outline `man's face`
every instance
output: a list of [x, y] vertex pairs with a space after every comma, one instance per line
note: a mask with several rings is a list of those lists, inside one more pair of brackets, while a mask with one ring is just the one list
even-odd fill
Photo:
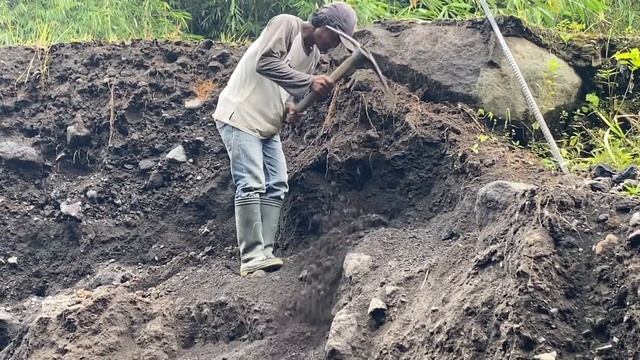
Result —
[[321, 52], [325, 53], [332, 49], [336, 47], [340, 44], [340, 37], [335, 33], [327, 28], [323, 26], [315, 29], [314, 34], [314, 40], [316, 45]]

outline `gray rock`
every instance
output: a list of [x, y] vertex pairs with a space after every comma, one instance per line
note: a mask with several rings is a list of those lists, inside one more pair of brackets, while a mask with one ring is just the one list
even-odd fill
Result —
[[373, 298], [370, 303], [367, 314], [372, 318], [376, 325], [382, 324], [386, 321], [387, 311], [387, 306], [383, 301], [378, 298]]
[[16, 256], [12, 256], [7, 259], [7, 263], [11, 265], [16, 265], [18, 264], [18, 260]]
[[158, 171], [153, 171], [150, 175], [150, 176], [146, 185], [147, 190], [148, 189], [156, 189], [162, 187], [164, 184], [164, 180], [162, 174]]
[[156, 161], [152, 159], [144, 159], [140, 161], [138, 165], [140, 170], [144, 172], [145, 172], [152, 169], [156, 164]]
[[133, 275], [128, 271], [122, 269], [116, 268], [108, 268], [99, 270], [92, 278], [89, 282], [87, 286], [89, 290], [94, 290], [99, 287], [103, 286], [116, 285], [124, 283], [132, 279]]
[[537, 188], [536, 186], [528, 184], [503, 181], [495, 181], [486, 185], [479, 190], [476, 197], [475, 211], [477, 224], [481, 227], [493, 222], [499, 217], [501, 212], [518, 203], [519, 198], [521, 200], [525, 198], [530, 194], [534, 193]]
[[356, 314], [349, 313], [345, 307], [336, 314], [333, 320], [325, 347], [325, 359], [330, 360], [336, 360], [357, 359], [357, 353], [356, 346], [358, 342], [358, 327]]
[[604, 213], [599, 215], [597, 221], [600, 222], [605, 222], [609, 220], [609, 214]]
[[533, 359], [538, 360], [556, 360], [557, 356], [557, 352], [556, 351], [552, 351], [554, 352], [545, 353], [537, 355], [534, 356]]
[[214, 41], [210, 39], [204, 39], [203, 42], [202, 40], [198, 46], [198, 48], [208, 50], [212, 48], [214, 44]]
[[97, 191], [93, 190], [88, 190], [86, 193], [86, 197], [90, 200], [94, 202], [97, 200], [98, 195]]
[[623, 181], [623, 187], [627, 187], [634, 188], [638, 186], [639, 185], [639, 181], [634, 179], [627, 179]]
[[222, 69], [224, 66], [221, 62], [214, 60], [208, 64], [208, 67], [211, 71], [216, 72]]
[[[364, 43], [371, 52], [376, 54], [383, 72], [397, 82], [406, 83], [424, 99], [463, 102], [480, 107], [500, 117], [524, 121], [528, 116], [527, 106], [511, 68], [491, 32], [484, 31], [481, 27], [461, 26], [457, 24], [428, 23], [398, 24], [387, 23], [370, 26], [357, 34], [357, 38]], [[563, 110], [573, 109], [580, 100], [579, 93], [582, 83], [581, 78], [571, 66], [548, 51], [523, 38], [507, 36], [506, 40], [547, 121], [558, 119], [557, 115]]]
[[627, 240], [628, 244], [634, 247], [639, 246], [640, 246], [640, 229], [636, 229], [628, 235]]
[[4, 346], [9, 345], [18, 334], [20, 329], [20, 323], [16, 317], [2, 309], [0, 309], [0, 350]]
[[351, 279], [357, 276], [361, 276], [365, 274], [369, 271], [372, 264], [372, 260], [371, 256], [365, 254], [357, 253], [348, 253], [345, 258], [343, 264], [343, 273], [345, 278]]
[[197, 109], [203, 106], [204, 105], [204, 101], [203, 100], [198, 98], [193, 98], [195, 99], [186, 100], [184, 105], [186, 109]]
[[583, 188], [587, 188], [595, 192], [606, 192], [610, 191], [612, 187], [612, 183], [610, 178], [598, 178], [594, 180], [588, 180], [584, 182]]
[[613, 345], [611, 344], [607, 344], [596, 348], [596, 353], [599, 354], [603, 354], [610, 353], [613, 349]]
[[67, 140], [67, 144], [72, 147], [78, 147], [90, 144], [91, 140], [91, 132], [84, 124], [80, 123], [75, 124], [70, 126], [66, 129]]
[[308, 275], [308, 270], [305, 269], [299, 274], [298, 279], [300, 281], [306, 281], [306, 278], [307, 280], [309, 273]]
[[182, 163], [187, 162], [188, 160], [183, 146], [179, 145], [168, 153], [166, 157], [168, 160], [177, 162]]
[[632, 227], [636, 227], [640, 226], [640, 212], [635, 212], [632, 216], [630, 220], [629, 225]]
[[62, 214], [66, 215], [78, 220], [82, 220], [82, 203], [80, 202], [71, 203], [65, 201], [65, 202], [61, 203], [60, 208]]
[[607, 177], [609, 178], [614, 176], [615, 175], [615, 171], [605, 165], [598, 165], [594, 168], [592, 176], [594, 178]]
[[8, 162], [13, 162], [22, 165], [37, 167], [41, 167], [43, 163], [43, 159], [38, 151], [31, 147], [26, 145], [11, 141], [0, 142], [0, 158]]
[[622, 183], [626, 180], [629, 179], [636, 179], [638, 175], [638, 169], [635, 165], [631, 165], [619, 174], [615, 175], [612, 179], [614, 183]]

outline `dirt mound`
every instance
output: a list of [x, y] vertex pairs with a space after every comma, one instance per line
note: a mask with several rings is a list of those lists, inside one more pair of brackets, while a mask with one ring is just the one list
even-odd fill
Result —
[[[479, 141], [480, 128], [459, 106], [421, 102], [404, 84], [392, 84], [391, 94], [384, 94], [370, 71], [357, 71], [347, 83], [340, 84], [333, 98], [313, 108], [304, 121], [283, 131], [291, 181], [291, 193], [286, 200], [278, 251], [288, 264], [281, 271], [262, 277], [239, 278], [233, 223], [233, 187], [223, 146], [208, 116], [242, 49], [206, 44], [138, 42], [122, 45], [62, 45], [44, 54], [21, 48], [2, 49], [0, 60], [0, 141], [42, 158], [40, 167], [15, 166], [15, 158], [0, 165], [0, 227], [5, 231], [0, 246], [0, 297], [6, 311], [0, 318], [0, 359], [254, 359], [474, 359], [497, 358], [524, 359], [554, 351], [558, 358], [633, 358], [638, 356], [638, 250], [626, 240], [638, 202], [577, 187], [579, 179], [553, 177], [529, 154], [495, 139]], [[610, 238], [596, 257], [592, 248], [609, 233]], [[205, 101], [202, 107], [184, 105], [198, 95]]]

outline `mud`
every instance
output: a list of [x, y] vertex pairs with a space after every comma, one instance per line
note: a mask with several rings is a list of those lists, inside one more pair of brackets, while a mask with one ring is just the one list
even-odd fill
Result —
[[[233, 223], [233, 190], [226, 154], [209, 116], [242, 50], [214, 44], [135, 42], [127, 44], [59, 45], [45, 53], [19, 47], [0, 50], [0, 140], [26, 143], [41, 153], [45, 164], [36, 170], [4, 163], [0, 167], [0, 228], [4, 231], [0, 248], [0, 299], [6, 314], [0, 314], [0, 358], [5, 359], [496, 359], [525, 359], [556, 351], [558, 359], [638, 359], [639, 250], [626, 241], [630, 218], [640, 205], [636, 200], [581, 188], [582, 179], [553, 175], [530, 154], [498, 139], [478, 142], [482, 129], [460, 105], [422, 102], [402, 84], [394, 83], [390, 94], [384, 94], [370, 71], [359, 71], [337, 89], [334, 97], [314, 107], [300, 124], [285, 128], [283, 134], [292, 190], [286, 201], [277, 253], [287, 259], [283, 270], [261, 277], [239, 278]], [[195, 85], [209, 79], [216, 85], [201, 109], [185, 109], [184, 102], [195, 97]], [[81, 123], [91, 131], [91, 141], [83, 145], [67, 141], [67, 126]], [[384, 321], [371, 321], [366, 311], [375, 296], [387, 305]], [[596, 256], [593, 247], [609, 233], [621, 239], [606, 252]], [[62, 202], [82, 201], [82, 216], [75, 218], [59, 211]], [[164, 155], [183, 144], [188, 162], [169, 162]], [[333, 62], [325, 58], [325, 71]]]

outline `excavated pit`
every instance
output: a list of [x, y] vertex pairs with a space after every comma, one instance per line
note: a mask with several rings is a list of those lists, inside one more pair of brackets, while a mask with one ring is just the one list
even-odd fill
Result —
[[[276, 273], [242, 279], [237, 276], [238, 256], [234, 238], [233, 189], [225, 150], [209, 118], [219, 93], [243, 50], [215, 44], [209, 48], [187, 43], [137, 42], [121, 45], [59, 45], [49, 50], [47, 68], [38, 64], [46, 55], [19, 47], [0, 50], [0, 141], [24, 143], [40, 152], [44, 163], [4, 161], [0, 167], [0, 226], [4, 230], [0, 250], [0, 301], [0, 359], [525, 359], [555, 351], [559, 359], [638, 358], [638, 249], [626, 242], [629, 219], [640, 206], [633, 200], [577, 188], [578, 178], [552, 176], [532, 155], [493, 138], [474, 147], [482, 130], [460, 106], [423, 102], [404, 85], [394, 83], [385, 95], [370, 71], [361, 70], [339, 86], [333, 98], [315, 106], [301, 123], [284, 129], [283, 138], [289, 167], [291, 192], [286, 201], [277, 253], [286, 258], [286, 267]], [[209, 79], [217, 85], [203, 108], [192, 110], [183, 106], [194, 94], [194, 83]], [[67, 142], [67, 128], [80, 122], [91, 131], [89, 143]], [[621, 239], [596, 257], [592, 247], [610, 233]], [[82, 217], [62, 214], [61, 204], [82, 201]], [[181, 144], [189, 161], [172, 163], [164, 155]]]

